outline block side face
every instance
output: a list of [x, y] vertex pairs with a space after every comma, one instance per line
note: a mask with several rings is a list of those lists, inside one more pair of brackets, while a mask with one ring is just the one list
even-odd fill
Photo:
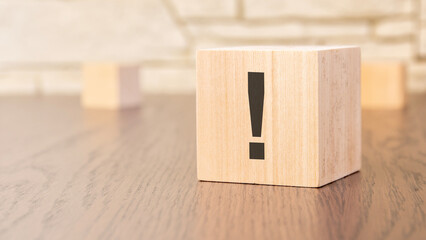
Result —
[[[316, 52], [277, 52], [235, 51], [204, 51], [197, 52], [197, 164], [198, 178], [202, 180], [314, 187], [318, 187], [318, 110], [317, 106], [318, 94], [318, 65]], [[262, 72], [264, 79], [264, 99], [261, 137], [254, 137], [252, 133], [248, 91], [248, 72]], [[250, 143], [264, 143], [264, 160], [250, 159], [249, 148]]]
[[406, 78], [405, 67], [403, 63], [395, 62], [363, 62], [361, 74], [362, 87], [361, 91], [362, 95], [362, 108], [380, 108], [399, 109], [404, 107], [406, 102], [405, 86]]
[[140, 105], [141, 97], [141, 92], [139, 82], [139, 68], [136, 66], [126, 66], [124, 67], [120, 67], [119, 72], [119, 79], [118, 83], [119, 85], [118, 91], [119, 97], [119, 103], [121, 107], [136, 107]]
[[113, 64], [85, 64], [83, 68], [83, 84], [82, 101], [84, 106], [91, 107], [97, 107], [114, 108], [119, 106], [119, 94], [118, 75], [118, 71], [117, 67]]
[[319, 151], [320, 185], [324, 185], [338, 179], [357, 171], [361, 168], [361, 115], [360, 70], [360, 49], [355, 48], [353, 49], [347, 49], [327, 51], [320, 52], [318, 57], [319, 65]]

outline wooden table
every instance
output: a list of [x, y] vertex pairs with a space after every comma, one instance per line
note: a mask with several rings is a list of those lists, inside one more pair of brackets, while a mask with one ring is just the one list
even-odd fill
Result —
[[0, 239], [232, 239], [426, 239], [426, 95], [410, 96], [408, 108], [404, 111], [363, 111], [363, 166], [361, 171], [318, 189], [206, 182], [198, 182], [196, 176], [195, 121], [195, 96], [148, 96], [140, 109], [120, 111], [90, 110], [81, 109], [77, 97], [0, 97]]

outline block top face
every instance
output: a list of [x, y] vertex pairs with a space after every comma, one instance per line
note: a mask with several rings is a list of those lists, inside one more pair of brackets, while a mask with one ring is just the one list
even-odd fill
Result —
[[358, 46], [352, 45], [336, 45], [334, 46], [242, 46], [234, 47], [212, 48], [200, 49], [197, 51], [303, 51], [309, 52], [316, 51], [337, 50], [342, 49], [346, 49], [359, 48]]

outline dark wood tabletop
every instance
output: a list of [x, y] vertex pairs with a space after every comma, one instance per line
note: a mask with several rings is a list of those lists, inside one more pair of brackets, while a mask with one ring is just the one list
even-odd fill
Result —
[[195, 116], [195, 96], [147, 96], [139, 109], [117, 111], [81, 109], [78, 97], [0, 97], [0, 239], [237, 239], [426, 239], [426, 95], [410, 95], [408, 108], [400, 111], [368, 110], [362, 111], [362, 167], [361, 171], [318, 189], [274, 186], [205, 182], [198, 182], [196, 175]]

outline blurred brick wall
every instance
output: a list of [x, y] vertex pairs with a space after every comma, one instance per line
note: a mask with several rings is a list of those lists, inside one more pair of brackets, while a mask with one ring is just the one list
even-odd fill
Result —
[[408, 89], [413, 92], [426, 92], [426, 0], [229, 0], [0, 0], [0, 94], [70, 94], [79, 93], [81, 89], [81, 63], [87, 61], [112, 61], [136, 63], [140, 65], [141, 80], [145, 90], [151, 92], [193, 92], [195, 88], [195, 52], [197, 48], [240, 45], [329, 44], [355, 44], [361, 46], [363, 59], [390, 59], [408, 62]]

